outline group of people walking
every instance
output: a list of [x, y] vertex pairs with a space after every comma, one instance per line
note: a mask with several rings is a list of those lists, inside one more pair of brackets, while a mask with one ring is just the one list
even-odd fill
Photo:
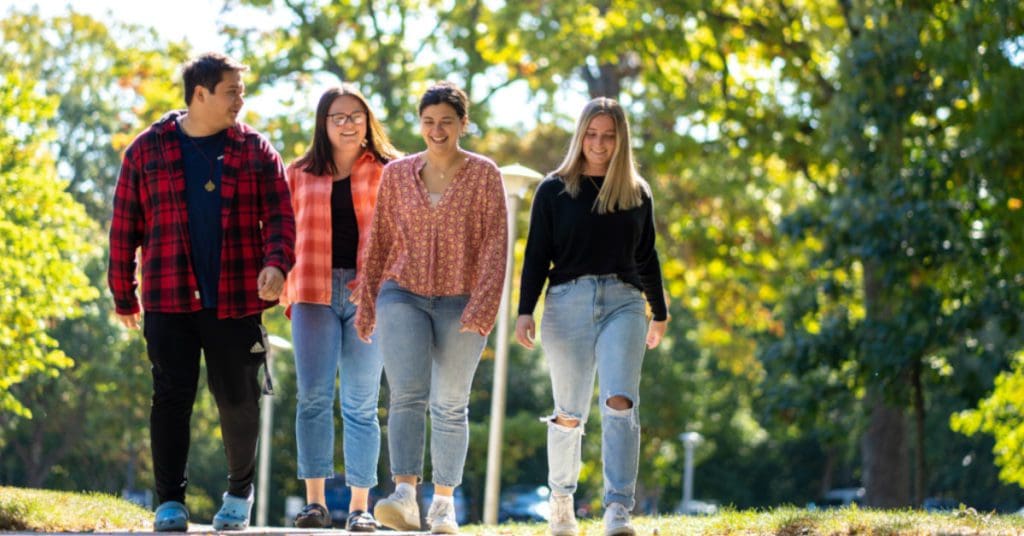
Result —
[[[212, 524], [217, 531], [248, 528], [251, 509], [261, 390], [257, 375], [268, 348], [261, 312], [280, 302], [291, 321], [297, 386], [296, 434], [298, 476], [306, 486], [306, 505], [294, 520], [300, 528], [331, 527], [324, 481], [334, 475], [334, 403], [340, 396], [346, 485], [352, 490], [346, 529], [353, 532], [421, 529], [417, 487], [423, 477], [427, 414], [429, 410], [433, 498], [426, 517], [431, 533], [458, 533], [453, 493], [461, 483], [469, 441], [468, 406], [473, 377], [495, 319], [504, 283], [508, 243], [506, 199], [501, 174], [492, 160], [460, 147], [470, 121], [467, 94], [449, 82], [435, 83], [422, 95], [417, 112], [425, 150], [405, 156], [393, 146], [364, 94], [348, 83], [325, 91], [317, 105], [311, 144], [304, 155], [286, 167], [265, 138], [237, 119], [244, 102], [243, 64], [213, 52], [190, 60], [183, 68], [186, 110], [170, 112], [140, 134], [125, 152], [116, 190], [110, 237], [109, 282], [119, 319], [129, 328], [142, 327], [152, 368], [151, 443], [158, 505], [153, 526], [157, 531], [187, 531], [190, 516], [185, 503], [190, 420], [203, 355], [208, 384], [217, 404], [228, 465], [228, 488]], [[580, 472], [581, 443], [597, 377], [602, 418], [605, 535], [634, 534], [631, 520], [639, 455], [639, 383], [644, 350], [658, 345], [667, 328], [667, 310], [656, 249], [651, 190], [634, 168], [627, 116], [615, 100], [597, 97], [583, 108], [563, 163], [536, 188], [530, 220], [515, 334], [520, 344], [532, 349], [536, 332], [533, 311], [547, 283], [542, 343], [551, 376], [554, 410], [547, 422], [552, 535], [576, 535], [573, 497]], [[381, 434], [377, 408], [382, 372], [389, 386], [387, 436], [394, 491], [369, 510], [369, 491], [376, 486]], [[141, 248], [141, 286], [136, 251]]]

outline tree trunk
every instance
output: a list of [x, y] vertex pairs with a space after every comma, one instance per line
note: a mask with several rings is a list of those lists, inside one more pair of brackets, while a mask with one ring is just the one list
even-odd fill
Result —
[[[907, 447], [907, 427], [903, 408], [894, 406], [888, 403], [880, 386], [869, 384], [867, 388], [866, 407], [870, 420], [861, 442], [862, 450], [862, 476], [866, 494], [866, 504], [871, 507], [888, 508], [910, 506], [909, 454]], [[875, 261], [864, 261], [863, 276], [866, 314], [869, 318], [881, 321], [891, 315], [883, 297], [882, 270]], [[898, 379], [894, 384], [899, 385]]]
[[880, 393], [867, 399], [870, 422], [862, 441], [863, 477], [866, 493], [867, 506], [882, 508], [906, 507], [910, 505], [908, 458], [906, 435], [906, 420], [902, 409], [888, 405]]
[[828, 491], [833, 488], [834, 472], [837, 456], [835, 447], [830, 445], [826, 447], [825, 454], [825, 461], [819, 486], [818, 497], [824, 497]]
[[926, 487], [928, 479], [928, 475], [925, 454], [925, 419], [924, 396], [922, 382], [922, 367], [921, 358], [916, 358], [912, 370], [913, 399], [915, 430], [915, 468], [913, 505], [919, 507], [923, 505], [924, 497], [927, 491]]
[[[32, 425], [32, 443], [19, 452], [24, 464], [25, 486], [31, 488], [44, 488], [54, 466], [60, 463], [72, 448], [82, 440], [86, 410], [91, 398], [86, 389], [81, 389], [76, 399], [78, 406], [57, 410], [56, 404], [48, 411], [39, 411], [40, 416]], [[48, 389], [50, 396], [45, 398], [56, 401], [60, 395]], [[61, 437], [56, 446], [52, 446], [52, 438], [57, 435]]]
[[618, 65], [605, 63], [596, 67], [584, 66], [580, 67], [580, 72], [588, 87], [588, 92], [591, 98], [606, 97], [618, 99], [621, 91], [621, 77], [618, 71]]

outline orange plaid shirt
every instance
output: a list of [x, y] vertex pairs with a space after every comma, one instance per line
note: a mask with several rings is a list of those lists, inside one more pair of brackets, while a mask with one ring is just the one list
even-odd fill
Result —
[[420, 153], [391, 162], [385, 167], [380, 186], [379, 201], [371, 230], [360, 282], [350, 299], [358, 305], [354, 324], [361, 336], [368, 336], [374, 329], [376, 321], [376, 299], [383, 280], [394, 280], [405, 289], [422, 296], [444, 296], [469, 295], [469, 301], [460, 319], [464, 326], [484, 334], [489, 333], [494, 324], [503, 288], [508, 244], [506, 198], [501, 174], [494, 162], [485, 157], [470, 153], [465, 163], [457, 172], [436, 206], [431, 205], [426, 187], [418, 174], [426, 162], [424, 155]]
[[[296, 263], [288, 275], [280, 301], [287, 306], [285, 313], [290, 316], [290, 304], [299, 302], [330, 305], [332, 292], [332, 240], [331, 195], [334, 177], [328, 175], [316, 176], [304, 171], [293, 163], [286, 170], [287, 183], [290, 190], [296, 225]], [[359, 281], [377, 198], [377, 192], [384, 165], [369, 151], [365, 151], [353, 165], [350, 179], [353, 204], [359, 233], [356, 266], [356, 277], [347, 287], [354, 288]]]

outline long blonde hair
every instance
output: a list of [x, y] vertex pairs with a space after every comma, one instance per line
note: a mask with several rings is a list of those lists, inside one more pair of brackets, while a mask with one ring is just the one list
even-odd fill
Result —
[[583, 151], [583, 138], [590, 123], [597, 115], [606, 115], [614, 121], [616, 133], [616, 145], [604, 180], [593, 208], [599, 214], [631, 209], [642, 205], [644, 195], [650, 196], [650, 187], [636, 171], [631, 146], [628, 120], [622, 107], [616, 100], [605, 97], [598, 97], [587, 103], [578, 119], [575, 132], [564, 160], [552, 174], [560, 176], [565, 184], [565, 192], [575, 199], [579, 195], [582, 172], [586, 160]]

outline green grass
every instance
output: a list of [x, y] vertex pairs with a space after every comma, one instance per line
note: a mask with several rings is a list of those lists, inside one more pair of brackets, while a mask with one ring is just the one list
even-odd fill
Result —
[[105, 531], [138, 529], [151, 530], [152, 514], [139, 506], [114, 496], [97, 493], [78, 493], [6, 487], [0, 486], [0, 530], [51, 532]]
[[[885, 536], [952, 535], [1024, 535], [1024, 516], [979, 513], [969, 508], [949, 513], [930, 513], [914, 510], [880, 510], [850, 509], [819, 511], [811, 511], [790, 507], [785, 507], [762, 511], [724, 511], [716, 515], [703, 517], [671, 516], [633, 518], [638, 535], [678, 536], [682, 535], [748, 536], [757, 535], [795, 536], [812, 535], [862, 535]], [[463, 534], [478, 536], [547, 536], [546, 526], [538, 524], [519, 524], [494, 527], [469, 526], [462, 529]], [[598, 536], [602, 534], [600, 519], [581, 521], [581, 536]]]
[[[814, 512], [790, 507], [761, 511], [725, 511], [717, 515], [705, 517], [668, 516], [635, 518], [634, 523], [640, 535], [672, 536], [698, 534], [725, 536], [777, 535], [782, 536], [829, 535], [915, 536], [920, 535], [1024, 535], [1024, 516], [980, 513], [968, 508], [950, 513], [929, 513], [913, 510], [877, 510], [849, 509]], [[150, 531], [152, 513], [124, 500], [108, 495], [96, 493], [79, 493], [0, 487], [0, 530], [55, 532]], [[477, 536], [545, 536], [548, 528], [543, 524], [510, 524], [495, 527], [469, 526], [462, 528], [462, 534]], [[581, 536], [602, 535], [600, 519], [581, 521]]]

